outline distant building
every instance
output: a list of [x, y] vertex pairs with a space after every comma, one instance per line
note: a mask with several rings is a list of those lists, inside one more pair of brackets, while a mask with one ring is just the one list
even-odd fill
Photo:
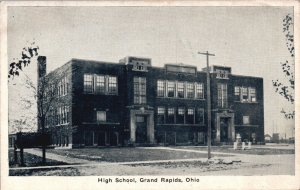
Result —
[[265, 142], [272, 142], [272, 137], [268, 134], [266, 134], [265, 137]]
[[275, 143], [279, 143], [279, 133], [273, 133], [272, 138], [272, 142]]
[[[57, 105], [52, 107], [47, 117], [47, 129], [52, 132], [53, 142], [56, 146], [74, 147], [85, 146], [112, 146], [133, 144], [140, 145], [158, 144], [165, 145], [194, 144], [207, 144], [207, 124], [206, 71], [197, 71], [197, 67], [181, 64], [166, 64], [162, 67], [153, 67], [150, 58], [126, 57], [118, 63], [73, 59], [61, 67], [46, 76], [46, 66], [41, 67], [39, 73], [44, 73], [41, 77], [51, 77], [56, 72], [69, 68], [72, 72], [64, 77], [59, 83], [57, 92], [58, 100]], [[264, 142], [264, 114], [263, 91], [263, 78], [235, 75], [231, 73], [231, 68], [222, 66], [210, 66], [211, 88], [212, 118], [212, 135], [214, 144], [231, 143], [235, 140], [236, 134], [240, 134], [243, 141]]]

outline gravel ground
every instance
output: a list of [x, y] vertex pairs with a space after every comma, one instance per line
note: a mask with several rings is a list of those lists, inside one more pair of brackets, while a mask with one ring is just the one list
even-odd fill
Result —
[[139, 175], [206, 175], [206, 172], [220, 171], [227, 170], [233, 170], [243, 168], [263, 167], [269, 165], [262, 165], [264, 164], [256, 165], [245, 163], [221, 164], [209, 164], [196, 161], [191, 162], [166, 163], [144, 164], [135, 164], [123, 165], [97, 166], [73, 167], [61, 169], [57, 168], [53, 169], [43, 169], [27, 170], [23, 170], [13, 171], [10, 175], [19, 176], [107, 176], [114, 175], [118, 176]]

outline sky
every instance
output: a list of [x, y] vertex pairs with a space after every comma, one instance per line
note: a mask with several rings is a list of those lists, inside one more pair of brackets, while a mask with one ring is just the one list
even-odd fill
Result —
[[[210, 58], [210, 65], [220, 65], [232, 67], [232, 74], [264, 77], [264, 96], [265, 134], [277, 132], [288, 137], [293, 136], [294, 120], [288, 120], [280, 113], [281, 109], [293, 110], [294, 106], [290, 104], [274, 91], [272, 84], [273, 79], [284, 79], [280, 64], [286, 60], [292, 60], [285, 44], [285, 39], [282, 29], [282, 21], [286, 14], [293, 14], [293, 7], [224, 7], [217, 7], [8, 7], [8, 60], [11, 61], [15, 58], [19, 58], [23, 47], [33, 41], [40, 47], [40, 55], [47, 55], [47, 72], [54, 70], [73, 58], [116, 62], [128, 55], [151, 58], [153, 66], [161, 66], [165, 63], [182, 63], [197, 66], [198, 70], [206, 66], [206, 58], [196, 53], [200, 51], [208, 51], [216, 55]], [[34, 109], [21, 112], [18, 97], [25, 94], [30, 94], [18, 84], [22, 82], [22, 76], [9, 85], [9, 118], [17, 118], [25, 114], [32, 114]], [[24, 71], [32, 78], [36, 77], [36, 65], [32, 64]]]

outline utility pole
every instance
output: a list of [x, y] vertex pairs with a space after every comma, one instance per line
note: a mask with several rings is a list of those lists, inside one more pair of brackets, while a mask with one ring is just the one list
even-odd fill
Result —
[[198, 54], [206, 55], [207, 63], [206, 73], [207, 75], [207, 106], [208, 128], [207, 136], [208, 150], [208, 159], [212, 158], [211, 157], [211, 103], [210, 86], [210, 77], [209, 60], [209, 56], [215, 56], [214, 54], [210, 54], [207, 50], [205, 53], [201, 52], [198, 52]]

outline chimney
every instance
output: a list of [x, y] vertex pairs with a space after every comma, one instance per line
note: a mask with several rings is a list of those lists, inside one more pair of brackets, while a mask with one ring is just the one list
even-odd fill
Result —
[[38, 64], [38, 79], [40, 79], [40, 78], [45, 76], [46, 74], [46, 56], [38, 56], [37, 60]]

